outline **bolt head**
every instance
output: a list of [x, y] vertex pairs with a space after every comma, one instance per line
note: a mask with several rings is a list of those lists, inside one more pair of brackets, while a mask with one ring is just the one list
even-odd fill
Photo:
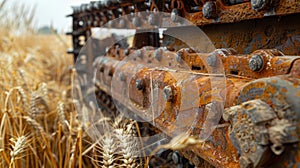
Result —
[[148, 23], [151, 25], [157, 26], [159, 23], [159, 16], [157, 14], [153, 14], [153, 13], [149, 15], [148, 19]]
[[143, 54], [144, 56], [142, 49], [141, 49], [137, 51], [137, 56], [142, 59], [143, 59]]
[[166, 86], [163, 91], [163, 95], [166, 100], [171, 100], [173, 97], [173, 90], [171, 86]]
[[253, 71], [258, 71], [262, 70], [264, 62], [262, 56], [260, 55], [254, 55], [250, 58], [249, 63], [249, 68]]
[[174, 22], [178, 22], [180, 17], [180, 11], [178, 9], [174, 8], [171, 13], [171, 21]]
[[126, 55], [124, 56], [128, 56], [130, 52], [129, 49], [125, 49], [124, 54]]
[[98, 27], [99, 25], [97, 20], [96, 19], [93, 23], [94, 28], [95, 27]]
[[142, 25], [142, 20], [138, 17], [134, 17], [132, 20], [133, 25], [136, 27], [141, 27]]
[[104, 6], [109, 7], [112, 5], [112, 1], [108, 0], [103, 0], [105, 1], [101, 1]]
[[211, 55], [206, 58], [206, 61], [208, 65], [213, 67], [216, 66], [217, 62], [217, 56], [215, 53]]
[[177, 62], [182, 63], [183, 63], [183, 52], [184, 51], [181, 50], [177, 51], [175, 57]]
[[161, 60], [163, 56], [163, 50], [160, 48], [154, 51], [154, 57], [157, 61], [161, 61]]
[[212, 19], [217, 17], [217, 10], [216, 3], [211, 1], [207, 1], [204, 5], [202, 9], [203, 16], [208, 19]]
[[136, 86], [137, 90], [143, 90], [145, 87], [145, 83], [143, 79], [137, 79], [136, 82]]
[[108, 54], [110, 51], [110, 47], [106, 47], [105, 49], [105, 53]]
[[120, 80], [124, 82], [126, 79], [125, 74], [122, 72], [120, 72], [119, 76]]
[[253, 9], [257, 11], [261, 10], [267, 7], [267, 4], [269, 0], [251, 0], [251, 4], [252, 8]]
[[172, 153], [172, 159], [175, 164], [178, 164], [180, 159], [180, 157], [178, 153], [178, 151], [177, 153], [176, 151]]
[[102, 5], [101, 1], [97, 1], [95, 4], [95, 8], [98, 9], [104, 8], [103, 7], [103, 3]]
[[119, 24], [120, 29], [121, 28], [125, 28], [127, 23], [126, 24], [126, 20], [122, 19], [120, 19]]

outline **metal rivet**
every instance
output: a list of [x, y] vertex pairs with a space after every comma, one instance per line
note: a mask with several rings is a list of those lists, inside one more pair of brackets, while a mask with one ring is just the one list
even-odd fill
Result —
[[142, 59], [143, 57], [143, 53], [142, 49], [141, 49], [137, 51], [137, 56]]
[[176, 151], [172, 153], [172, 159], [175, 164], [178, 164], [179, 162], [179, 158], [180, 160], [179, 156], [180, 157], [177, 151]]
[[154, 58], [159, 61], [161, 61], [163, 54], [163, 50], [160, 48], [154, 51]]
[[145, 87], [145, 83], [143, 79], [137, 79], [136, 82], [136, 88], [139, 90], [143, 90]]
[[104, 66], [102, 65], [99, 69], [99, 71], [103, 73], [104, 71]]
[[108, 54], [110, 51], [110, 47], [106, 47], [105, 49], [105, 53]]
[[120, 72], [119, 76], [120, 80], [124, 82], [125, 80], [126, 82], [126, 78], [124, 72]]
[[95, 27], [98, 27], [99, 25], [97, 20], [96, 19], [93, 23], [94, 28]]
[[150, 25], [156, 25], [156, 27], [159, 23], [159, 15], [155, 14], [154, 14], [153, 13], [149, 15], [148, 22]]
[[138, 17], [134, 17], [132, 20], [133, 25], [136, 27], [141, 27], [142, 23], [141, 19]]
[[111, 78], [112, 77], [114, 73], [114, 69], [112, 68], [110, 68], [108, 72], [108, 74]]
[[120, 19], [119, 22], [119, 27], [121, 28], [125, 28], [126, 26], [126, 20], [124, 19]]
[[112, 5], [112, 1], [108, 0], [104, 0], [106, 1], [101, 1], [104, 6], [109, 7]]
[[87, 5], [87, 9], [88, 11], [92, 11], [93, 9], [93, 3], [91, 3]]
[[270, 4], [270, 0], [251, 0], [251, 4], [252, 8], [253, 9], [257, 11], [261, 10], [269, 6]]
[[129, 54], [129, 49], [125, 49], [124, 53], [127, 57]]
[[181, 50], [177, 51], [175, 57], [177, 62], [182, 63], [183, 61], [183, 52], [184, 51]]
[[173, 90], [171, 86], [166, 86], [165, 88], [164, 86], [163, 95], [166, 100], [171, 100], [173, 97]]
[[264, 63], [263, 59], [261, 55], [254, 55], [250, 58], [249, 63], [249, 68], [253, 71], [260, 71], [263, 67], [263, 63]]
[[208, 19], [216, 18], [217, 16], [217, 8], [215, 2], [209, 1], [205, 3], [202, 9], [203, 16]]
[[214, 52], [213, 54], [207, 57], [206, 60], [206, 61], [208, 65], [213, 67], [216, 66], [217, 62], [217, 56]]
[[179, 10], [175, 8], [175, 9], [172, 10], [171, 15], [171, 21], [175, 22], [179, 22], [180, 15], [180, 11]]

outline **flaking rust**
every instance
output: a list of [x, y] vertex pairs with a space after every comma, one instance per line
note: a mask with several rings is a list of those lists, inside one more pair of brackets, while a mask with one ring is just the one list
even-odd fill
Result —
[[[201, 62], [211, 55], [215, 54], [224, 65], [224, 70], [226, 77], [226, 88], [214, 88], [214, 91], [227, 98], [224, 103], [226, 108], [222, 119], [230, 124], [215, 129], [210, 138], [206, 141], [204, 146], [191, 150], [197, 155], [218, 167], [235, 167], [240, 165], [242, 167], [259, 167], [275, 163], [273, 162], [269, 163], [273, 157], [283, 156], [286, 147], [297, 145], [295, 149], [298, 154], [297, 112], [299, 108], [300, 97], [296, 93], [300, 92], [298, 74], [298, 67], [293, 68], [293, 64], [297, 65], [300, 59], [299, 57], [279, 55], [276, 50], [259, 50], [249, 55], [239, 56], [233, 55], [229, 50], [221, 49], [209, 54], [191, 53], [183, 52], [183, 61], [189, 62], [188, 66], [193, 67], [207, 67], [207, 63]], [[212, 113], [206, 108], [211, 108], [212, 94], [211, 79], [205, 68], [201, 69], [197, 68], [191, 71], [179, 70], [174, 71], [170, 68], [150, 68], [152, 64], [145, 60], [140, 59], [140, 62], [130, 61], [122, 66], [131, 67], [139, 63], [145, 64], [148, 68], [144, 68], [137, 72], [132, 78], [127, 80], [129, 93], [129, 99], [134, 112], [141, 116], [152, 115], [148, 110], [151, 106], [151, 80], [156, 81], [160, 81], [158, 87], [162, 91], [160, 100], [165, 100], [161, 108], [157, 107], [156, 111], [160, 111], [155, 118], [155, 126], [163, 130], [170, 136], [179, 129], [185, 129], [175, 123], [181, 111], [175, 109], [181, 109], [182, 103], [182, 96], [180, 91], [183, 87], [183, 81], [190, 79], [194, 79], [188, 82], [196, 83], [200, 93], [197, 104], [200, 112], [197, 116], [197, 122], [189, 132], [193, 135], [199, 135], [207, 118], [208, 113]], [[253, 56], [259, 53], [262, 55], [263, 63], [261, 71], [254, 71], [248, 66]], [[110, 81], [104, 81], [99, 78], [100, 88], [111, 87]], [[155, 52], [163, 50], [161, 49], [157, 50], [141, 49], [147, 55], [151, 55], [155, 56]], [[131, 76], [130, 71], [125, 68], [121, 75], [127, 76]], [[235, 61], [245, 62], [245, 64], [237, 64]], [[282, 56], [281, 64], [276, 63], [280, 58]], [[176, 80], [176, 76], [181, 76], [180, 80]], [[204, 58], [197, 60], [196, 56]], [[257, 73], [261, 73], [261, 78], [259, 78]], [[120, 95], [120, 103], [122, 103], [121, 97], [125, 95]], [[291, 165], [293, 160], [287, 160]], [[164, 54], [171, 54], [167, 50]], [[102, 57], [102, 59], [110, 59], [107, 57]], [[242, 73], [236, 74], [237, 70]], [[136, 52], [138, 57], [140, 52]], [[107, 60], [107, 65], [111, 62]], [[279, 72], [278, 67], [282, 68]], [[276, 163], [277, 166], [282, 163]], [[179, 60], [178, 66], [181, 65]], [[194, 61], [186, 61], [192, 59]]]
[[[73, 38], [74, 56], [80, 58], [84, 57], [88, 60], [85, 66], [91, 68], [94, 61], [95, 84], [97, 88], [97, 96], [101, 107], [111, 113], [117, 110], [116, 105], [143, 118], [149, 119], [150, 123], [167, 135], [173, 137], [179, 132], [186, 132], [196, 137], [202, 136], [205, 131], [213, 130], [203, 143], [192, 148], [188, 148], [179, 152], [197, 166], [201, 165], [201, 159], [205, 160], [215, 167], [240, 167], [244, 168], [257, 167], [299, 167], [300, 163], [300, 121], [300, 23], [300, 1], [276, 0], [218, 0], [210, 1], [192, 0], [184, 1], [180, 0], [152, 1], [143, 0], [129, 1], [121, 1], [98, 1], [78, 7], [74, 7], [74, 13], [70, 15], [73, 19], [73, 32], [69, 33]], [[156, 26], [160, 18], [154, 13], [144, 16], [138, 14], [131, 18], [126, 16], [113, 25], [107, 22], [119, 17], [145, 11], [157, 11], [169, 13], [173, 22], [180, 22], [179, 17], [183, 17], [199, 27], [205, 32], [217, 49], [212, 52], [203, 52], [187, 46], [184, 42], [170, 35], [178, 33], [180, 28], [192, 33], [186, 36], [194, 37], [191, 27], [173, 27], [165, 29], [161, 40], [157, 29], [152, 29], [151, 33], [145, 33], [141, 27], [147, 24]], [[102, 46], [101, 54], [97, 45], [88, 45], [83, 52], [79, 52], [84, 42], [88, 40], [92, 28], [104, 26], [108, 27], [138, 29], [139, 33], [135, 36], [131, 47], [119, 41], [114, 45]], [[198, 39], [191, 38], [193, 44], [200, 43]], [[95, 60], [94, 55], [100, 55]]]

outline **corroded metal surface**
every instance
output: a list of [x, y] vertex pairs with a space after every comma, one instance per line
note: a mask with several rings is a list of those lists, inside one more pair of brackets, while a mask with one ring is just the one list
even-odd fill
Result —
[[[277, 16], [267, 17], [260, 19], [249, 20], [227, 24], [216, 24], [204, 26], [200, 27], [214, 44], [216, 48], [233, 48], [239, 53], [249, 54], [250, 53], [260, 49], [277, 49], [286, 54], [287, 55], [300, 55], [300, 36], [299, 38], [300, 30], [300, 23], [295, 20], [299, 20], [300, 14], [295, 14], [282, 17]], [[162, 46], [166, 46], [170, 48], [179, 49], [183, 47], [190, 47], [185, 45], [177, 39], [165, 35]], [[164, 32], [166, 34], [170, 34], [179, 33], [178, 28], [170, 28]], [[191, 28], [183, 28], [188, 30]], [[189, 36], [193, 36], [192, 32]], [[185, 31], [185, 35], [188, 31]], [[196, 37], [194, 40], [197, 41]]]
[[[268, 165], [273, 155], [285, 157], [283, 148], [290, 145], [297, 146], [298, 139], [297, 128], [298, 123], [296, 122], [300, 99], [299, 94], [299, 68], [292, 66], [298, 64], [300, 57], [286, 56], [276, 50], [259, 50], [245, 56], [236, 56], [233, 50], [219, 49], [212, 53], [191, 53], [184, 49], [177, 52], [172, 52], [161, 49], [155, 49], [149, 47], [130, 52], [137, 58], [122, 64], [122, 74], [114, 73], [114, 75], [119, 75], [119, 84], [116, 92], [121, 95], [114, 97], [131, 110], [141, 116], [151, 116], [147, 110], [153, 105], [150, 99], [153, 91], [151, 81], [160, 81], [158, 89], [162, 90], [160, 102], [164, 102], [155, 108], [160, 111], [156, 117], [154, 125], [169, 135], [173, 135], [178, 129], [189, 130], [192, 135], [199, 135], [203, 129], [204, 123], [211, 107], [212, 99], [211, 77], [206, 68], [212, 66], [218, 67], [219, 61], [223, 62], [226, 79], [226, 87], [214, 87], [214, 92], [220, 93], [223, 97], [227, 97], [225, 104], [226, 109], [223, 117], [225, 121], [230, 121], [231, 127], [221, 120], [219, 124], [224, 125], [215, 129], [209, 139], [202, 145], [191, 151], [198, 156], [205, 159], [213, 165], [219, 167], [235, 167], [239, 165], [242, 167]], [[183, 126], [176, 125], [180, 112], [183, 100], [182, 99], [181, 91], [185, 84], [184, 80], [190, 83], [196, 83], [200, 94], [197, 101], [198, 115], [192, 129], [187, 129]], [[108, 73], [115, 70], [120, 62], [115, 55], [99, 57], [97, 67], [98, 85], [110, 95], [112, 76]], [[178, 67], [182, 66], [182, 62], [186, 62], [191, 71], [181, 70], [174, 70]], [[144, 68], [134, 71], [128, 69], [136, 66], [139, 64], [145, 64]], [[249, 67], [256, 63], [262, 64], [259, 70], [254, 70]], [[162, 68], [150, 68], [159, 63], [170, 66]], [[253, 57], [258, 55], [262, 61], [253, 63]], [[286, 158], [285, 162], [294, 165], [298, 163]], [[217, 58], [215, 63], [210, 60], [212, 56]], [[298, 157], [298, 149], [294, 149], [297, 154], [292, 157]], [[122, 93], [128, 91], [128, 97]], [[164, 59], [159, 59], [159, 52]], [[262, 132], [253, 132], [249, 130], [256, 130]], [[176, 60], [179, 55], [182, 60]], [[164, 62], [172, 63], [172, 65], [166, 64]], [[282, 163], [275, 162], [277, 166]]]
[[[133, 1], [98, 1], [87, 4], [83, 4], [79, 7], [74, 7], [71, 16], [73, 20], [73, 31], [66, 34], [72, 35], [73, 39], [73, 50], [68, 51], [77, 56], [83, 44], [91, 34], [91, 28], [96, 27], [108, 27], [124, 29], [137, 29], [144, 25], [155, 25], [158, 19], [155, 14], [141, 15], [134, 15], [134, 13], [145, 11], [155, 11], [171, 13], [171, 19], [176, 23], [176, 15], [189, 20], [192, 23], [203, 28], [205, 32], [212, 40], [217, 48], [228, 48], [232, 47], [236, 49], [241, 53], [249, 53], [255, 50], [265, 48], [281, 48], [287, 54], [299, 54], [299, 36], [299, 25], [297, 17], [289, 19], [281, 19], [281, 16], [300, 13], [300, 2], [296, 0], [289, 1], [287, 0], [273, 0], [229, 1], [225, 0], [207, 1], [192, 1], [172, 0], [158, 1], [137, 0]], [[118, 20], [118, 23], [114, 22], [108, 22], [125, 15], [129, 16]], [[232, 25], [226, 26], [226, 23], [235, 23]], [[213, 26], [217, 24], [222, 24], [222, 26]], [[282, 26], [289, 23], [289, 27]], [[254, 19], [259, 21], [253, 21]], [[245, 22], [251, 22], [248, 24]], [[233, 42], [231, 39], [235, 39]], [[247, 21], [240, 23], [242, 21]]]
[[[300, 1], [296, 0], [215, 0], [211, 1], [197, 0], [167, 0], [159, 1], [137, 0], [133, 1], [121, 0], [112, 1], [108, 0], [92, 2], [73, 9], [73, 32], [67, 33], [73, 37], [74, 56], [87, 59], [88, 68], [83, 66], [83, 70], [91, 68], [95, 56], [100, 56], [94, 61], [95, 73], [95, 83], [98, 89], [96, 93], [101, 107], [112, 114], [119, 105], [126, 112], [136, 114], [143, 118], [149, 119], [154, 126], [169, 136], [175, 136], [180, 132], [187, 132], [192, 135], [197, 136], [202, 135], [205, 130], [213, 130], [204, 143], [194, 148], [189, 148], [180, 152], [198, 167], [203, 159], [216, 167], [300, 167], [300, 124], [299, 120], [300, 116], [300, 30]], [[153, 11], [170, 13], [172, 22], [176, 23], [180, 21], [179, 17], [183, 17], [202, 29], [218, 50], [210, 53], [198, 51], [171, 35], [180, 34], [181, 30], [189, 31], [190, 27], [169, 27], [165, 30], [161, 39], [155, 26], [161, 18], [154, 13], [141, 15], [142, 11]], [[93, 27], [137, 29], [140, 34], [135, 35], [132, 49], [118, 44], [106, 49], [105, 55], [100, 41], [94, 39], [88, 42], [87, 48], [80, 54], [80, 49], [85, 45]], [[143, 25], [153, 25], [151, 33], [143, 33]], [[193, 30], [189, 35], [193, 43], [200, 43], [199, 39], [193, 37]], [[117, 22], [109, 22], [115, 19], [126, 15]], [[209, 125], [206, 121], [210, 121], [214, 124]], [[165, 48], [156, 48], [160, 46]]]

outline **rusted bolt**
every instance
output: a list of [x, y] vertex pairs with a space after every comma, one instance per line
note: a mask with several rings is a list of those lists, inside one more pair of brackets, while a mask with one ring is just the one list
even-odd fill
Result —
[[124, 53], [127, 57], [128, 56], [130, 52], [129, 53], [129, 49], [125, 49]]
[[160, 48], [158, 48], [158, 49], [154, 51], [154, 57], [156, 60], [161, 61], [163, 54], [163, 50]]
[[126, 20], [122, 19], [120, 19], [119, 22], [119, 27], [121, 28], [125, 28], [126, 26]]
[[98, 9], [98, 6], [95, 0], [94, 2], [90, 2], [91, 9], [93, 10]]
[[208, 65], [213, 67], [216, 66], [217, 62], [217, 56], [214, 52], [213, 54], [207, 57], [206, 60], [206, 61]]
[[108, 54], [110, 51], [110, 47], [106, 47], [105, 49], [105, 53]]
[[104, 6], [106, 7], [110, 7], [112, 5], [112, 1], [108, 0], [104, 0], [106, 1], [101, 1]]
[[250, 58], [249, 63], [249, 68], [253, 71], [260, 71], [263, 67], [263, 61], [264, 63], [262, 56], [260, 55], [254, 55]]
[[102, 74], [104, 71], [104, 66], [101, 66], [99, 69], [99, 70]]
[[209, 1], [207, 1], [204, 5], [202, 9], [203, 16], [208, 19], [212, 19], [217, 17], [217, 8], [215, 2]]
[[157, 14], [153, 14], [153, 13], [149, 15], [148, 19], [148, 23], [151, 25], [158, 25], [159, 23], [159, 16]]
[[171, 21], [175, 22], [179, 22], [179, 20], [181, 13], [178, 9], [174, 8], [171, 13]]
[[177, 62], [182, 63], [183, 61], [183, 52], [184, 51], [181, 50], [177, 51], [175, 57]]
[[137, 56], [142, 59], [143, 57], [143, 53], [142, 49], [141, 49], [137, 51]]
[[173, 90], [171, 86], [165, 86], [163, 90], [163, 95], [166, 100], [171, 100], [173, 97]]
[[96, 19], [93, 23], [94, 28], [95, 27], [98, 27], [99, 25], [97, 20]]
[[172, 153], [172, 159], [175, 164], [178, 164], [180, 159], [180, 157], [177, 151], [176, 151]]
[[271, 1], [273, 0], [251, 0], [251, 4], [252, 8], [253, 9], [257, 11], [261, 10], [265, 8], [266, 8], [271, 5]]
[[124, 72], [120, 72], [119, 76], [120, 80], [124, 82], [126, 79]]
[[81, 12], [85, 12], [87, 8], [87, 5], [89, 4], [83, 4], [80, 6]]
[[136, 82], [136, 88], [139, 90], [144, 90], [145, 86], [145, 81], [142, 79], [137, 79]]
[[132, 20], [133, 25], [136, 27], [141, 27], [142, 23], [141, 19], [137, 16], [138, 17], [134, 17]]
[[114, 69], [112, 68], [110, 68], [108, 72], [108, 74], [111, 78], [112, 77], [114, 73]]
[[88, 4], [86, 8], [87, 8], [88, 11], [92, 11], [93, 9], [94, 4], [93, 3], [89, 3], [91, 4]]

